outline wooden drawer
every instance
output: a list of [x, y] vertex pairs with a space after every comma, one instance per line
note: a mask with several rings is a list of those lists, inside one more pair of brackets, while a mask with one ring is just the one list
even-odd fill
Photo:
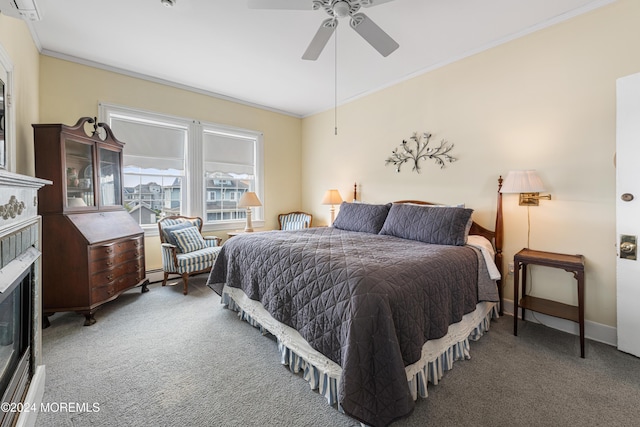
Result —
[[132, 273], [136, 273], [141, 270], [142, 270], [144, 266], [142, 260], [142, 258], [137, 258], [132, 260], [121, 265], [121, 273], [127, 275], [131, 274]]
[[116, 268], [111, 268], [113, 269], [104, 270], [90, 276], [90, 284], [91, 288], [99, 287], [108, 285], [113, 283], [119, 276], [117, 273]]
[[133, 249], [126, 251], [122, 252], [118, 252], [115, 256], [116, 265], [142, 256], [144, 252], [144, 248], [140, 246]]
[[117, 292], [121, 292], [135, 286], [144, 278], [144, 274], [140, 274], [140, 272], [134, 272], [134, 273], [126, 275], [118, 279], [114, 285]]
[[116, 288], [113, 284], [105, 286], [95, 287], [91, 289], [91, 303], [96, 304], [102, 302], [111, 298], [117, 293]]
[[[119, 240], [103, 244], [95, 245], [91, 246], [89, 256], [91, 261], [95, 261], [101, 259], [121, 256], [125, 253], [131, 251], [136, 251], [138, 257], [143, 252], [143, 240], [142, 236], [138, 236], [138, 237]], [[120, 262], [125, 259], [123, 257], [120, 261], [116, 261], [116, 263]]]
[[144, 272], [138, 270], [137, 272], [131, 273], [118, 278], [112, 282], [105, 285], [92, 287], [91, 292], [91, 304], [97, 304], [105, 301], [135, 286], [144, 279]]
[[131, 262], [142, 257], [144, 252], [143, 248], [136, 248], [136, 249], [121, 253], [117, 253], [113, 256], [99, 259], [91, 261], [90, 268], [90, 274], [94, 274], [101, 271], [114, 268], [124, 263]]
[[141, 235], [137, 237], [124, 239], [116, 242], [117, 251], [120, 253], [132, 250], [139, 249], [143, 248], [143, 239]]
[[116, 257], [114, 256], [112, 257], [104, 258], [96, 260], [91, 261], [90, 268], [90, 274], [94, 274], [101, 271], [113, 268], [117, 264]]
[[112, 242], [106, 244], [94, 245], [89, 248], [89, 257], [90, 261], [111, 257], [115, 256], [117, 249], [116, 242]]
[[[102, 286], [114, 281], [125, 275], [138, 272], [144, 268], [143, 258], [139, 257], [130, 261], [116, 265], [112, 267], [95, 272], [91, 275], [90, 281], [91, 287]], [[100, 260], [95, 263], [98, 265], [104, 260]]]

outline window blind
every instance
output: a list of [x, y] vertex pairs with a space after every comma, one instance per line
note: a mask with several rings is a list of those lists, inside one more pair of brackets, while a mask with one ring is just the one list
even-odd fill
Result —
[[255, 138], [205, 131], [203, 135], [205, 166], [205, 171], [210, 174], [218, 172], [227, 174], [248, 175], [253, 176], [255, 173]]
[[187, 135], [187, 129], [148, 122], [133, 120], [126, 118], [112, 116], [111, 127], [113, 131], [124, 144], [124, 166], [137, 167], [147, 169], [165, 170], [172, 169], [184, 171], [185, 147]]

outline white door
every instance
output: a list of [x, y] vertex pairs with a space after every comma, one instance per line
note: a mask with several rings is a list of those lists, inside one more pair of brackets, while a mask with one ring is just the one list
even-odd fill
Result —
[[631, 235], [640, 239], [640, 73], [617, 79], [617, 139], [616, 156], [617, 162], [616, 201], [618, 255], [617, 262], [617, 321], [618, 349], [640, 357], [640, 260], [624, 259], [625, 249], [630, 250], [632, 246], [620, 247], [621, 239]]

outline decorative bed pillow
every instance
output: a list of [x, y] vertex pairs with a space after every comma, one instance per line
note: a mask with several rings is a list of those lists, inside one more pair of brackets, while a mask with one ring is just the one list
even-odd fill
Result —
[[350, 231], [367, 232], [367, 233], [378, 234], [382, 227], [388, 214], [391, 204], [379, 205], [360, 203], [352, 203], [342, 202], [339, 212], [333, 224], [334, 228]]
[[185, 228], [194, 226], [193, 222], [187, 221], [183, 221], [178, 223], [168, 226], [163, 227], [164, 239], [167, 243], [177, 246], [177, 243], [173, 234], [174, 231]]
[[444, 207], [422, 206], [402, 204], [393, 204], [382, 228], [380, 234], [390, 235], [402, 238], [434, 244], [462, 246], [466, 243], [471, 221], [472, 209], [453, 207]]
[[187, 253], [202, 249], [206, 247], [206, 243], [204, 240], [197, 227], [193, 226], [171, 231], [179, 251], [183, 253]]

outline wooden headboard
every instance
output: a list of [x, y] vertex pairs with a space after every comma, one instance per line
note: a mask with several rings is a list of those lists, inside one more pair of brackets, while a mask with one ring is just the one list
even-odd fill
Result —
[[[497, 207], [495, 225], [495, 230], [492, 231], [480, 225], [473, 221], [469, 234], [483, 236], [493, 244], [495, 251], [495, 256], [494, 260], [503, 277], [503, 256], [502, 251], [504, 238], [502, 202], [502, 193], [500, 192], [503, 181], [502, 176], [498, 177]], [[425, 205], [436, 205], [436, 203], [414, 200], [400, 200], [393, 203], [407, 203]], [[500, 303], [500, 315], [503, 315], [503, 306], [502, 283], [500, 279], [497, 281]], [[355, 188], [354, 195], [355, 197]]]

